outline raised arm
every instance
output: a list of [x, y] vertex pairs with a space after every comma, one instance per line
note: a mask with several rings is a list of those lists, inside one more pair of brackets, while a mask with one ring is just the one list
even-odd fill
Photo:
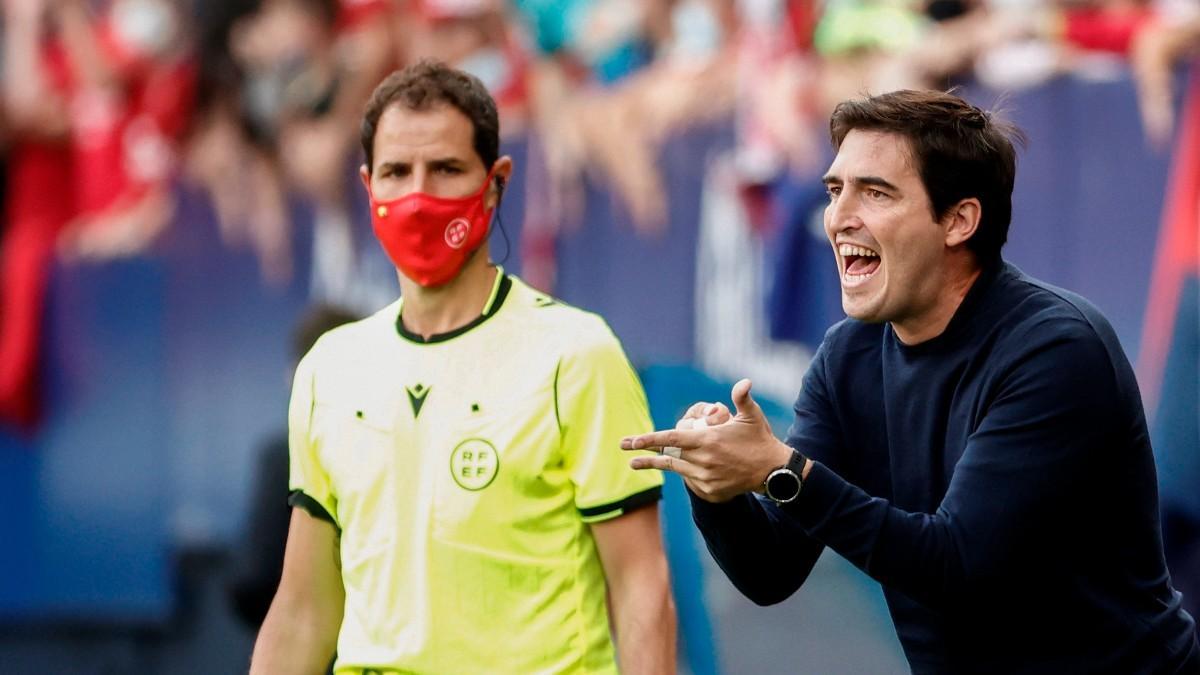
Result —
[[[825, 547], [776, 505], [759, 499], [751, 491], [759, 489], [764, 478], [773, 469], [786, 463], [793, 450], [775, 437], [764, 414], [750, 394], [750, 381], [744, 380], [734, 386], [733, 399], [738, 413], [731, 418], [722, 404], [690, 408], [688, 416], [704, 415], [708, 427], [692, 430], [684, 428], [623, 439], [622, 447], [629, 450], [667, 446], [682, 447], [677, 456], [637, 457], [630, 461], [635, 469], [658, 468], [678, 473], [687, 484], [692, 503], [693, 517], [713, 557], [734, 585], [748, 598], [763, 606], [787, 600], [804, 582]], [[806, 455], [821, 458], [835, 465], [839, 438], [826, 398], [821, 355], [819, 351], [805, 378], [803, 391], [796, 405], [797, 423], [792, 430], [803, 430], [789, 441], [802, 446]]]
[[3, 68], [2, 87], [6, 120], [16, 133], [58, 138], [65, 136], [68, 130], [65, 105], [53, 88], [43, 62], [42, 40], [47, 24], [47, 0], [3, 0], [5, 27], [3, 46]]

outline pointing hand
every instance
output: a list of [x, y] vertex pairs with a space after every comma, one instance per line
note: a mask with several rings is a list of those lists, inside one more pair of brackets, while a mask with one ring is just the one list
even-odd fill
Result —
[[[733, 386], [732, 397], [737, 413], [731, 417], [725, 405], [700, 403], [692, 406], [674, 430], [660, 431], [623, 439], [621, 445], [624, 450], [654, 449], [662, 453], [657, 456], [640, 456], [630, 461], [634, 469], [655, 468], [679, 474], [692, 492], [710, 502], [723, 502], [748, 491], [759, 489], [769, 472], [786, 463], [791, 455], [791, 449], [775, 438], [761, 409], [750, 394], [751, 384], [750, 380], [742, 380]], [[700, 421], [704, 426], [695, 426]]]

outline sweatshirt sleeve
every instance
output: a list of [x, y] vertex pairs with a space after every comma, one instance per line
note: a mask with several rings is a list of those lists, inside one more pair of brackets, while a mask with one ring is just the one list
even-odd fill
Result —
[[1119, 400], [1116, 370], [1104, 344], [1085, 322], [1078, 322], [1026, 336], [1026, 345], [1003, 374], [991, 403], [966, 445], [943, 499], [934, 514], [903, 511], [847, 482], [823, 462], [815, 462], [800, 497], [785, 508], [804, 532], [838, 552], [876, 580], [930, 606], [942, 606], [951, 600], [966, 601], [1016, 565], [1028, 565], [1036, 555], [1053, 555], [1044, 547], [1055, 545], [1053, 532], [1069, 537], [1072, 514], [1087, 506], [1082, 499], [1099, 463], [1116, 459], [1100, 456], [1104, 447], [1110, 447]]
[[[751, 600], [761, 605], [778, 603], [790, 597], [806, 579], [825, 546], [803, 529], [797, 520], [774, 503], [752, 494], [742, 495], [728, 502], [717, 504], [704, 501], [690, 493], [693, 511], [693, 518], [715, 560], [735, 586]], [[837, 467], [840, 439], [827, 390], [824, 365], [828, 349], [825, 341], [814, 356], [794, 407], [795, 419], [785, 442], [807, 455]]]

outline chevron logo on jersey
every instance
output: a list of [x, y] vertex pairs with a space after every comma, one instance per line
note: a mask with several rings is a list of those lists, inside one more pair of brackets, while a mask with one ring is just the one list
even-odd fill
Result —
[[419, 415], [422, 407], [432, 387], [427, 387], [419, 383], [412, 387], [406, 387], [406, 391], [408, 395], [415, 420]]

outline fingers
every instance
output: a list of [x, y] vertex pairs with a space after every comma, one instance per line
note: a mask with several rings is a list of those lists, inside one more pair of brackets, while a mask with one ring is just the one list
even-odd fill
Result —
[[692, 430], [677, 429], [666, 431], [658, 431], [641, 435], [628, 437], [621, 439], [621, 448], [625, 450], [653, 450], [658, 448], [671, 447], [681, 448], [685, 450], [698, 447], [703, 437], [704, 430]]
[[[681, 423], [687, 420], [704, 420], [708, 426], [716, 426], [729, 420], [733, 416], [725, 404], [718, 402], [713, 403], [701, 401], [694, 404], [688, 408], [680, 419]], [[677, 424], [676, 428], [690, 428]]]
[[[696, 427], [697, 425], [704, 426], [704, 420], [700, 418], [695, 419], [686, 416], [678, 420], [676, 426], [676, 430], [688, 430]], [[677, 458], [681, 457], [681, 448], [673, 446], [663, 446], [660, 452], [662, 454]]]
[[747, 417], [753, 418], [762, 417], [762, 413], [761, 409], [750, 394], [752, 384], [749, 379], [742, 379], [734, 385], [731, 393], [734, 404], [738, 414]]
[[681, 458], [663, 454], [664, 455], [642, 456], [633, 458], [630, 462], [630, 467], [636, 470], [655, 469], [672, 472], [686, 478], [694, 479], [698, 477], [699, 468]]
[[709, 405], [705, 410], [702, 419], [706, 421], [708, 426], [714, 426], [725, 423], [731, 419], [732, 415], [727, 406], [718, 402]]

